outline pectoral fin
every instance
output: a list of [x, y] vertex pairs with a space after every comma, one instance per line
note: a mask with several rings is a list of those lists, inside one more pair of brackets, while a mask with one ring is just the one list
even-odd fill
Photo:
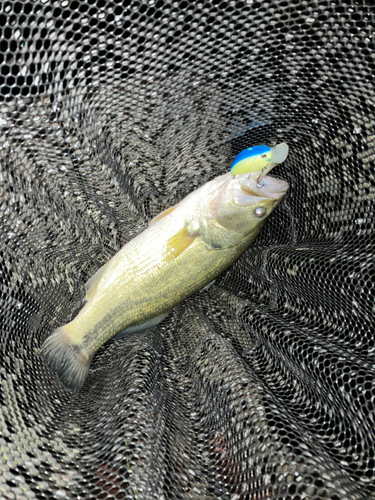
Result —
[[180, 255], [192, 244], [195, 239], [197, 235], [192, 235], [185, 226], [180, 230], [168, 240], [165, 247], [164, 258], [165, 261], [169, 261], [175, 259]]
[[152, 219], [149, 224], [149, 226], [157, 222], [172, 212], [173, 212], [177, 205], [175, 205], [163, 211]]
[[97, 290], [100, 281], [107, 267], [108, 262], [102, 266], [86, 283], [85, 285], [86, 289], [86, 300], [89, 300], [93, 298]]

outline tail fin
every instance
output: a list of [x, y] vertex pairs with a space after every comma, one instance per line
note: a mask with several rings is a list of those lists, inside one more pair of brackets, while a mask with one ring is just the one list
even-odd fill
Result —
[[68, 332], [66, 330], [66, 325], [58, 328], [46, 339], [41, 348], [39, 354], [44, 360], [48, 367], [58, 375], [61, 382], [66, 388], [73, 392], [77, 392], [82, 388], [88, 373], [92, 358], [92, 356], [85, 355], [79, 345], [71, 343]]

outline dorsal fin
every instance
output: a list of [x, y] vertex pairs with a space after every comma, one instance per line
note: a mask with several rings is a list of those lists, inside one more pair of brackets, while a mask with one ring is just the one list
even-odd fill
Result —
[[172, 212], [177, 206], [178, 205], [173, 205], [175, 206], [172, 206], [163, 211], [156, 216], [150, 221], [149, 226], [155, 223], [163, 218]]
[[86, 283], [85, 285], [86, 289], [86, 300], [91, 300], [94, 296], [97, 290], [100, 281], [107, 267], [108, 263], [108, 262], [102, 266]]

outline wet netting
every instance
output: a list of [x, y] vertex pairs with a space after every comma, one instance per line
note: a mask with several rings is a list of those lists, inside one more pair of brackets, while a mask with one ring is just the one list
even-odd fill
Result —
[[[200, 499], [243, 500], [362, 499], [375, 498], [374, 461], [375, 264], [374, 225], [375, 167], [374, 7], [367, 1], [254, 0], [240, 1], [203, 0], [73, 1], [5, 1], [1, 4], [0, 231], [1, 356], [0, 361], [0, 498], [5, 500], [46, 499]], [[252, 246], [213, 285], [184, 301], [157, 327], [110, 341], [97, 352], [83, 389], [76, 395], [66, 390], [37, 354], [43, 342], [56, 327], [72, 320], [84, 303], [86, 280], [127, 242], [144, 229], [155, 215], [184, 198], [192, 190], [229, 169], [233, 158], [246, 146], [288, 142], [290, 156], [272, 174], [290, 182], [290, 190]]]

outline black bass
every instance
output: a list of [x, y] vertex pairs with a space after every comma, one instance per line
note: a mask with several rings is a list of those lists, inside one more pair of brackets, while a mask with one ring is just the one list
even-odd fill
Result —
[[245, 251], [258, 235], [266, 220], [279, 203], [288, 190], [288, 182], [267, 176], [259, 180], [259, 172], [232, 176], [230, 172], [214, 179], [192, 192], [176, 205], [167, 209], [152, 220], [149, 227], [129, 242], [108, 261], [86, 284], [87, 302], [72, 321], [58, 328], [44, 341], [40, 353], [49, 367], [57, 373], [63, 385], [76, 393], [84, 384], [93, 356], [104, 343], [122, 331], [140, 331], [158, 324], [179, 303], [211, 282], [225, 270]]

